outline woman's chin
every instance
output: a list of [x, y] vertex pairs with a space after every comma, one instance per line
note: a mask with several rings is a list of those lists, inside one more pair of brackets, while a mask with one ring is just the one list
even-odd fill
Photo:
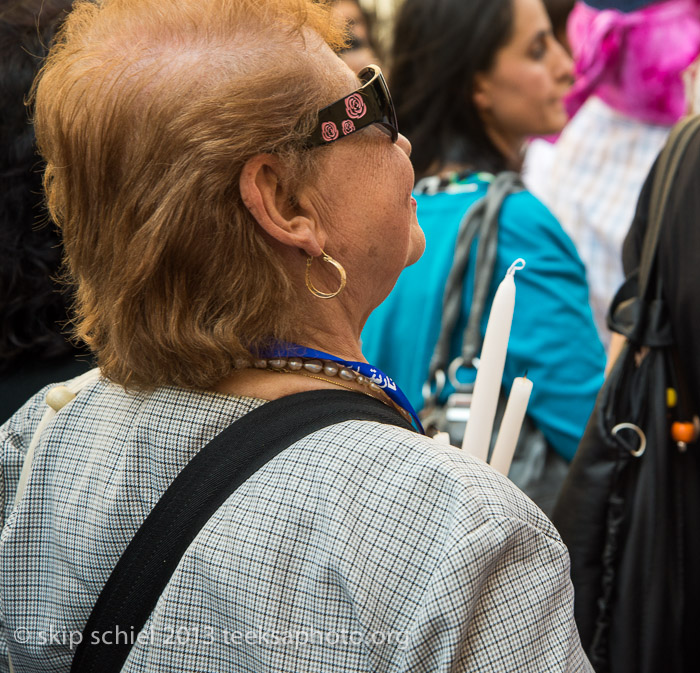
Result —
[[556, 114], [552, 116], [550, 124], [550, 131], [542, 135], [556, 135], [562, 132], [569, 120], [569, 116], [563, 104], [560, 104], [559, 109]]
[[416, 263], [422, 256], [425, 250], [425, 237], [423, 232], [419, 225], [416, 223], [415, 229], [417, 229], [412, 235], [405, 266], [407, 267]]

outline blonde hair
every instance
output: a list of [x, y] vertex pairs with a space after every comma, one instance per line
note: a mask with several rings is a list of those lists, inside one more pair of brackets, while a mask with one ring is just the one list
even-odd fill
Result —
[[45, 181], [49, 210], [63, 231], [68, 279], [76, 285], [75, 331], [92, 349], [104, 374], [122, 385], [148, 387], [167, 384], [207, 389], [232, 371], [234, 362], [268, 340], [289, 338], [293, 292], [288, 277], [241, 199], [238, 183], [243, 164], [257, 152], [276, 152], [301, 181], [313, 171], [312, 158], [303, 149], [303, 139], [316, 120], [319, 107], [329, 102], [328, 86], [311, 53], [300, 44], [314, 32], [336, 49], [343, 38], [323, 2], [308, 0], [103, 0], [78, 2], [63, 27], [35, 86], [35, 122], [39, 148], [47, 162]]

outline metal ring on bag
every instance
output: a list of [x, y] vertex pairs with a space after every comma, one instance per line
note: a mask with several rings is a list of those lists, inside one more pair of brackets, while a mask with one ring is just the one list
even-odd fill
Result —
[[439, 369], [435, 372], [433, 380], [435, 381], [435, 391], [432, 393], [431, 386], [431, 381], [429, 380], [424, 383], [422, 389], [422, 395], [426, 407], [431, 403], [438, 399], [445, 386], [446, 380], [445, 374], [443, 370]]
[[456, 391], [461, 385], [457, 378], [456, 374], [458, 369], [464, 364], [464, 360], [460, 355], [451, 362], [448, 368], [447, 373], [448, 379]]
[[645, 451], [647, 443], [646, 437], [643, 431], [636, 425], [631, 423], [626, 422], [618, 424], [612, 428], [611, 433], [615, 437], [621, 430], [626, 429], [633, 430], [638, 436], [640, 440], [640, 445], [638, 449], [630, 452], [631, 455], [635, 457], [640, 457]]
[[473, 383], [463, 383], [458, 380], [457, 376], [457, 372], [460, 368], [465, 366], [464, 360], [461, 356], [457, 356], [450, 364], [448, 368], [448, 379], [454, 388], [456, 392], [472, 392], [474, 385]]

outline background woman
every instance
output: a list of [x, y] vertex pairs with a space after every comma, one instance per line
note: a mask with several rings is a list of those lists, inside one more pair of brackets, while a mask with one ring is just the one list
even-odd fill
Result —
[[[223, 428], [272, 401], [305, 391], [348, 388], [409, 412], [410, 406], [390, 388], [386, 393], [367, 378], [358, 339], [366, 317], [386, 296], [404, 267], [418, 260], [425, 242], [416, 220], [409, 142], [398, 133], [392, 105], [379, 72], [372, 68], [359, 80], [326, 44], [339, 42], [324, 4], [300, 0], [107, 0], [77, 4], [36, 85], [36, 135], [47, 162], [47, 191], [50, 210], [62, 227], [70, 272], [77, 283], [77, 329], [96, 354], [103, 377], [85, 387], [42, 432], [26, 491], [12, 510], [19, 468], [46, 404], [38, 394], [0, 429], [2, 516], [0, 608], [15, 671], [68, 671], [73, 653], [69, 641], [46, 640], [45, 633], [80, 633], [101, 589], [138, 527], [182, 468]], [[122, 671], [175, 671], [588, 670], [573, 623], [567, 552], [549, 521], [509, 483], [484, 465], [407, 429], [365, 421], [346, 421], [303, 437], [263, 466], [225, 501], [186, 550]]]
[[687, 111], [683, 80], [683, 72], [700, 55], [700, 3], [696, 0], [589, 0], [576, 2], [568, 23], [569, 38], [575, 61], [576, 84], [565, 101], [571, 120], [546, 158], [528, 155], [527, 185], [551, 209], [573, 241], [588, 271], [592, 311], [601, 339], [607, 349], [611, 336], [607, 323], [607, 313], [611, 302], [624, 277], [620, 260], [623, 241], [633, 216], [642, 185], [654, 161], [664, 144], [672, 127]]
[[[520, 168], [523, 145], [528, 136], [557, 133], [567, 121], [562, 100], [571, 83], [571, 61], [554, 36], [541, 0], [510, 0], [463, 2], [459, 0], [406, 0], [397, 17], [391, 82], [401, 126], [413, 143], [412, 159], [418, 179], [415, 190], [420, 221], [426, 237], [426, 252], [421, 261], [402, 275], [390, 297], [371, 315], [363, 334], [363, 350], [368, 359], [398, 379], [415, 407], [422, 407], [422, 389], [440, 329], [443, 291], [452, 262], [459, 225], [466, 212], [485, 194], [494, 173]], [[574, 453], [602, 380], [605, 357], [591, 317], [584, 268], [571, 242], [548, 210], [526, 190], [507, 196], [498, 218], [497, 257], [482, 324], [484, 334], [490, 305], [499, 282], [514, 259], [524, 257], [528, 266], [516, 276], [517, 298], [502, 386], [509, 391], [513, 378], [526, 372], [535, 384], [528, 412], [558, 455], [568, 462]], [[474, 283], [474, 264], [468, 265], [461, 316], [455, 332], [462, 335], [469, 314]], [[455, 338], [451, 357], [459, 355], [461, 343]], [[464, 380], [475, 377], [472, 370], [463, 372]], [[448, 383], [442, 400], [453, 390]]]

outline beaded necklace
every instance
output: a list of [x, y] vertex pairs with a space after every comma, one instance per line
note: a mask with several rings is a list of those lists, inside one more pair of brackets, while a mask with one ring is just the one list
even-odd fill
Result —
[[[295, 357], [287, 359], [283, 358], [261, 359], [254, 360], [253, 368], [283, 373], [296, 374], [304, 377], [326, 382], [354, 392], [359, 392], [389, 404], [411, 423], [412, 419], [411, 413], [398, 404], [378, 385], [373, 381], [362, 375], [348, 368], [339, 365], [332, 361], [323, 361], [315, 359], [307, 360]], [[367, 390], [358, 389], [350, 385], [346, 385], [337, 379], [351, 383], [355, 383], [367, 388]]]
[[425, 433], [416, 413], [408, 399], [393, 380], [377, 368], [365, 362], [346, 360], [325, 352], [294, 344], [278, 344], [261, 353], [253, 365], [259, 368], [280, 371], [287, 369], [291, 373], [302, 373], [307, 376], [324, 375], [331, 383], [345, 387], [341, 383], [333, 379], [338, 378], [342, 381], [360, 383], [375, 395], [385, 395], [403, 414], [408, 413], [411, 420], [419, 431]]

